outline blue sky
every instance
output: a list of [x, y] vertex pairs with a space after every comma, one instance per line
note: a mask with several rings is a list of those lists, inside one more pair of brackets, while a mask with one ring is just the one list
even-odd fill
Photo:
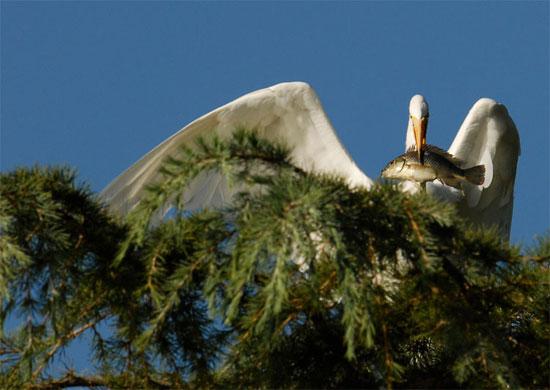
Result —
[[215, 2], [1, 2], [1, 168], [4, 172], [22, 164], [70, 164], [97, 191], [151, 148], [195, 118], [247, 92], [284, 81], [303, 80], [314, 86], [340, 137], [360, 167], [371, 177], [377, 177], [384, 164], [403, 150], [408, 101], [414, 93], [423, 93], [431, 104], [429, 142], [447, 148], [470, 107], [480, 96], [492, 97], [506, 105], [520, 131], [522, 147], [517, 179], [512, 241], [526, 243], [549, 227], [549, 2], [321, 2], [270, 3], [250, 2], [227, 3]]
[[[310, 83], [316, 90], [343, 143], [361, 168], [371, 177], [376, 177], [387, 161], [403, 151], [408, 102], [413, 93], [423, 93], [429, 101], [431, 110], [429, 142], [447, 148], [472, 104], [480, 97], [491, 97], [506, 104], [521, 133], [522, 151], [518, 171], [512, 241], [529, 243], [534, 234], [543, 233], [549, 226], [549, 2], [302, 2], [296, 3], [144, 2], [1, 2], [0, 79], [0, 159], [2, 172], [23, 164], [68, 164], [78, 169], [82, 178], [97, 191], [154, 146], [197, 117], [245, 93], [283, 81], [301, 80]], [[75, 342], [66, 356], [80, 368], [87, 368], [86, 342]]]

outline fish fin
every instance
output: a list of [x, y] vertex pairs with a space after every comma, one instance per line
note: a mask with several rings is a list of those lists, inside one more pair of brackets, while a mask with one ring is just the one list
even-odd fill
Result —
[[485, 177], [485, 166], [483, 165], [479, 165], [464, 170], [464, 175], [467, 181], [468, 181], [473, 184], [477, 185], [481, 185], [484, 183]]
[[461, 189], [461, 178], [447, 177], [445, 178], [441, 178], [440, 180], [446, 185], [460, 190]]
[[462, 160], [457, 158], [453, 155], [446, 151], [434, 145], [429, 144], [425, 144], [427, 145], [424, 145], [424, 149], [426, 152], [430, 152], [434, 154], [436, 154], [446, 159], [455, 165], [459, 166], [459, 167], [463, 164]]

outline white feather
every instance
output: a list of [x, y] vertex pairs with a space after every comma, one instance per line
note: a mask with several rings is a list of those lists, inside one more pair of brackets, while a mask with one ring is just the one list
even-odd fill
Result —
[[409, 114], [419, 119], [423, 117], [427, 117], [429, 114], [429, 107], [427, 102], [422, 95], [417, 94], [412, 97], [410, 101], [409, 108]]
[[509, 238], [513, 206], [513, 192], [518, 158], [520, 154], [520, 144], [518, 131], [506, 108], [492, 99], [482, 98], [476, 102], [469, 112], [448, 151], [463, 161], [466, 168], [481, 164], [485, 165], [486, 172], [483, 186], [466, 186], [464, 190], [466, 199], [459, 202], [460, 211], [474, 222], [488, 226], [496, 225], [504, 237]]
[[411, 118], [409, 118], [407, 128], [406, 135], [405, 150], [408, 151], [412, 149], [412, 150], [416, 150], [416, 144], [414, 135], [413, 124]]
[[416, 147], [413, 125], [411, 116], [418, 119], [425, 118], [429, 117], [429, 106], [427, 102], [423, 96], [417, 94], [412, 97], [409, 104], [409, 117], [406, 134], [406, 150], [414, 149], [415, 151]]
[[[351, 185], [369, 188], [373, 183], [356, 165], [339, 140], [314, 91], [308, 84], [300, 82], [292, 82], [280, 84], [250, 93], [212, 111], [189, 124], [145, 155], [107, 186], [102, 192], [101, 196], [114, 210], [125, 214], [132, 210], [146, 192], [145, 188], [161, 179], [158, 170], [166, 156], [177, 157], [180, 145], [192, 146], [199, 137], [207, 138], [217, 135], [222, 138], [228, 138], [237, 127], [245, 127], [255, 131], [269, 140], [283, 142], [292, 149], [291, 158], [297, 166], [309, 171], [334, 174], [346, 178]], [[186, 208], [192, 210], [208, 206], [213, 207], [223, 206], [237, 189], [228, 187], [226, 180], [217, 173], [205, 172], [192, 182], [183, 195]]]
[[[158, 170], [166, 156], [177, 157], [180, 145], [193, 146], [197, 138], [217, 135], [222, 138], [228, 138], [237, 127], [252, 129], [269, 140], [283, 142], [292, 148], [292, 160], [298, 166], [308, 171], [333, 174], [343, 177], [352, 185], [370, 188], [372, 182], [356, 165], [339, 140], [314, 90], [307, 83], [294, 82], [280, 84], [250, 93], [214, 110], [192, 122], [156, 147], [125, 171], [104, 189], [101, 195], [114, 211], [125, 214], [132, 210], [144, 195], [147, 187], [161, 179]], [[518, 132], [505, 107], [490, 99], [485, 98], [480, 100], [471, 108], [448, 152], [464, 162], [463, 169], [482, 164], [486, 167], [485, 181], [482, 186], [464, 185], [464, 194], [437, 181], [427, 184], [427, 191], [438, 198], [457, 203], [462, 213], [475, 223], [486, 225], [497, 225], [504, 237], [509, 237], [513, 204], [513, 192], [517, 162], [520, 151]], [[230, 188], [225, 178], [214, 172], [203, 172], [192, 182], [181, 196], [187, 209], [192, 210], [204, 207], [216, 207], [226, 205], [240, 188], [234, 187]], [[428, 115], [428, 104], [422, 96], [416, 95], [411, 100], [408, 114], [420, 117]], [[176, 199], [172, 199], [155, 217], [155, 223], [159, 222]], [[407, 146], [414, 145], [412, 125], [409, 119], [406, 141]], [[404, 191], [415, 192], [420, 187], [415, 183], [406, 182], [401, 187]]]

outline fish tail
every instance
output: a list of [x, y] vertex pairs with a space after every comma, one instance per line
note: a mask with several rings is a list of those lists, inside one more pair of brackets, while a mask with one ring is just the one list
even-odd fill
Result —
[[468, 181], [473, 184], [477, 185], [481, 185], [484, 183], [485, 177], [485, 166], [483, 165], [479, 165], [464, 170], [464, 175], [467, 181]]

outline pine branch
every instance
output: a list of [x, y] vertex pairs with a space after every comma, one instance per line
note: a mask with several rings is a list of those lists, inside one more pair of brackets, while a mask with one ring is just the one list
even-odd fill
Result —
[[61, 388], [80, 387], [78, 386], [87, 387], [106, 387], [109, 383], [102, 377], [89, 377], [81, 376], [74, 374], [68, 373], [63, 377], [59, 379], [55, 379], [43, 381], [28, 386], [29, 389], [34, 389], [38, 390], [43, 389], [52, 389]]
[[[33, 168], [0, 175], [0, 285], [1, 301], [0, 388], [56, 388], [76, 386], [126, 388], [211, 388], [351, 388], [404, 387], [408, 388], [507, 387], [538, 388], [547, 386], [547, 362], [550, 327], [547, 314], [550, 239], [540, 238], [533, 247], [524, 250], [501, 242], [495, 232], [469, 229], [451, 204], [443, 204], [425, 194], [409, 196], [388, 185], [376, 185], [368, 191], [349, 187], [343, 179], [305, 172], [293, 165], [287, 150], [243, 131], [226, 140], [204, 140], [178, 157], [167, 159], [162, 168], [165, 178], [158, 182], [126, 221], [110, 218], [92, 196], [74, 183], [75, 176], [63, 170]], [[225, 209], [186, 212], [181, 196], [189, 182], [206, 170], [220, 172], [242, 190]], [[91, 377], [72, 371], [44, 379], [46, 369], [65, 345], [91, 329], [93, 334], [94, 365], [99, 368]], [[26, 314], [24, 326], [5, 333], [5, 320], [16, 313]], [[96, 325], [108, 317], [111, 330], [105, 332]], [[169, 205], [175, 208], [168, 218], [159, 218]]]
[[[115, 377], [113, 378], [107, 378], [103, 376], [87, 376], [79, 375], [71, 371], [59, 378], [55, 379], [48, 379], [25, 386], [30, 390], [39, 390], [65, 388], [80, 387], [117, 387], [116, 384], [120, 379]], [[148, 387], [153, 387], [159, 389], [180, 389], [187, 388], [184, 386], [178, 386], [171, 382], [161, 380], [148, 377], [146, 381]]]
[[36, 368], [32, 374], [31, 379], [35, 380], [46, 367], [51, 358], [54, 356], [57, 351], [69, 341], [77, 337], [106, 318], [108, 314], [101, 314], [93, 320], [70, 332], [58, 338], [57, 342], [51, 347], [44, 357], [41, 364]]

